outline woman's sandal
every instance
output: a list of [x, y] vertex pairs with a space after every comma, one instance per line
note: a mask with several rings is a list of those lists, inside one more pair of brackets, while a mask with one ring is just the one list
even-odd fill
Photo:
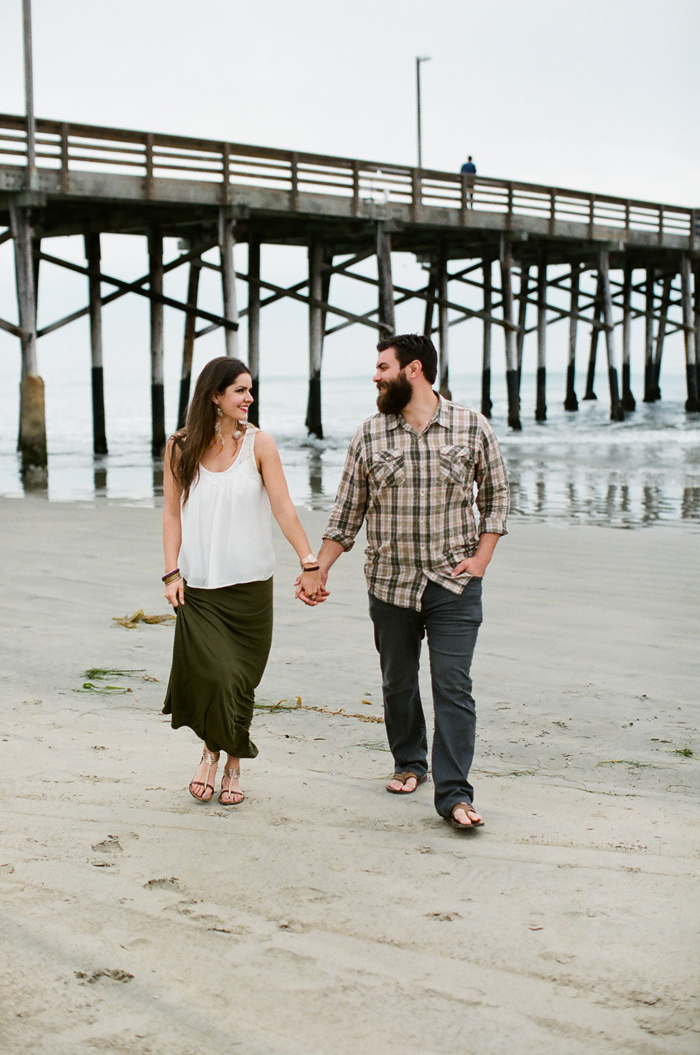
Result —
[[427, 781], [427, 775], [419, 776], [411, 771], [405, 772], [395, 772], [390, 782], [399, 781], [404, 785], [410, 777], [416, 780], [416, 787], [411, 789], [395, 789], [387, 785], [386, 790], [391, 793], [396, 794], [411, 794], [421, 785]]
[[[213, 797], [215, 789], [214, 784], [194, 780], [190, 782], [189, 789], [190, 793], [195, 800], [201, 803], [209, 803]], [[207, 764], [209, 768], [218, 766], [219, 756], [219, 752], [215, 755], [204, 749], [200, 766], [203, 763]], [[202, 796], [197, 794], [192, 789], [198, 787], [203, 788]], [[207, 797], [205, 796], [207, 788], [211, 790], [211, 794]]]
[[463, 809], [469, 817], [469, 813], [479, 817], [479, 815], [472, 803], [462, 802], [458, 802], [452, 809], [450, 814], [449, 821], [452, 827], [459, 830], [467, 830], [471, 828], [475, 828], [483, 825], [484, 823], [482, 819], [471, 821], [467, 824], [461, 822], [456, 819], [454, 814], [457, 809]]
[[[221, 786], [221, 791], [218, 797], [219, 803], [224, 806], [233, 806], [238, 805], [244, 801], [245, 797], [244, 793], [240, 790], [230, 790], [231, 781], [240, 779], [240, 767], [234, 769], [230, 769], [224, 768]], [[229, 788], [225, 790], [223, 784], [225, 778], [229, 778]], [[231, 797], [238, 796], [228, 801], [224, 801], [221, 796], [225, 794]]]

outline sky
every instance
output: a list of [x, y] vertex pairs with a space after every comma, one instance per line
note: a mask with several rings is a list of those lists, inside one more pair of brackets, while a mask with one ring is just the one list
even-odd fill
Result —
[[[423, 154], [425, 166], [454, 171], [472, 153], [480, 174], [662, 202], [700, 206], [700, 139], [697, 129], [700, 65], [697, 60], [700, 5], [694, 0], [589, 0], [573, 5], [558, 0], [433, 0], [428, 4], [414, 0], [256, 0], [111, 0], [33, 0], [36, 115], [118, 127], [167, 132], [406, 164], [415, 164], [415, 56], [431, 57], [423, 66]], [[286, 304], [263, 316], [263, 371], [305, 371], [307, 327], [303, 306]], [[5, 0], [0, 9], [3, 62], [0, 71], [0, 111], [23, 113], [21, 0]], [[115, 355], [138, 354], [139, 370], [147, 372], [147, 306], [122, 302], [105, 321], [106, 369]], [[85, 303], [84, 280], [47, 271], [42, 278], [40, 321], [47, 322]], [[353, 327], [327, 342], [325, 368], [337, 375], [356, 362], [361, 373], [373, 357], [372, 332]], [[145, 255], [139, 239], [105, 238], [103, 269], [129, 278], [143, 272]], [[270, 281], [290, 284], [304, 276], [304, 251], [267, 250], [262, 261]], [[39, 357], [89, 356], [85, 327], [44, 338]], [[0, 316], [15, 318], [10, 245], [0, 246]], [[174, 377], [181, 345], [182, 319], [168, 312], [166, 368]], [[455, 368], [476, 367], [477, 326], [472, 324], [468, 337], [454, 339]], [[562, 327], [552, 327], [552, 365], [562, 365], [566, 337]], [[196, 362], [220, 353], [220, 334], [199, 342]], [[65, 240], [52, 249], [82, 263], [82, 244]], [[0, 332], [0, 355], [18, 356], [15, 339]], [[359, 294], [336, 286], [346, 308], [360, 307]], [[174, 272], [167, 293], [183, 296], [185, 276]], [[409, 280], [414, 261], [396, 262], [398, 280]], [[245, 247], [238, 247], [237, 267], [245, 271]], [[214, 310], [218, 291], [213, 288], [207, 296]]]

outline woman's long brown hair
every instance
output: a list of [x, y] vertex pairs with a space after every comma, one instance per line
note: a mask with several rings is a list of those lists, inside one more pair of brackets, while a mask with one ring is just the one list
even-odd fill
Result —
[[242, 374], [249, 374], [249, 369], [243, 362], [235, 358], [219, 357], [208, 362], [199, 375], [191, 402], [185, 427], [174, 434], [171, 440], [169, 456], [171, 472], [181, 488], [183, 505], [187, 500], [192, 486], [198, 478], [201, 458], [214, 441], [217, 416], [216, 407], [212, 399], [213, 395], [221, 394]]

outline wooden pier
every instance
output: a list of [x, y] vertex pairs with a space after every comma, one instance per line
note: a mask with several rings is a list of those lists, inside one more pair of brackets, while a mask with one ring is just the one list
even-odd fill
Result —
[[[688, 413], [700, 412], [700, 210], [512, 181], [238, 144], [37, 119], [35, 168], [28, 179], [26, 119], [0, 114], [0, 244], [12, 240], [14, 246], [18, 321], [0, 320], [0, 327], [20, 338], [22, 353], [19, 445], [25, 470], [47, 465], [43, 385], [38, 373], [37, 339], [83, 316], [90, 316], [94, 450], [107, 453], [102, 356], [102, 307], [125, 294], [149, 299], [153, 454], [159, 454], [166, 437], [163, 390], [163, 307], [183, 311], [184, 327], [179, 423], [184, 421], [190, 390], [194, 341], [217, 327], [223, 330], [225, 354], [238, 356], [238, 319], [248, 315], [247, 358], [258, 396], [261, 309], [285, 297], [309, 306], [309, 387], [306, 426], [312, 435], [323, 437], [321, 375], [324, 338], [352, 324], [370, 327], [377, 337], [395, 332], [395, 306], [415, 298], [425, 306], [424, 333], [438, 335], [440, 391], [449, 395], [449, 333], [453, 326], [476, 318], [483, 328], [481, 411], [491, 414], [492, 327], [503, 330], [509, 426], [521, 429], [520, 384], [525, 336], [537, 333], [537, 421], [547, 420], [547, 329], [556, 322], [568, 320], [567, 412], [578, 408], [575, 380], [580, 323], [590, 331], [584, 399], [596, 398], [593, 383], [601, 333], [605, 343], [611, 418], [620, 420], [637, 405], [631, 389], [631, 321], [645, 318], [643, 401], [657, 400], [665, 336], [678, 331], [684, 333]], [[63, 267], [86, 276], [87, 305], [37, 331], [36, 309], [39, 264]], [[100, 234], [126, 233], [148, 239], [149, 272], [128, 282], [102, 272]], [[260, 246], [269, 243], [308, 247], [308, 270], [294, 286], [281, 288], [260, 275]], [[376, 287], [376, 308], [360, 316], [332, 302], [332, 279], [339, 274]], [[393, 252], [411, 252], [426, 268], [426, 284], [417, 290], [392, 282]], [[218, 315], [197, 306], [200, 269], [213, 267], [221, 277], [222, 307]], [[85, 267], [47, 253], [47, 239], [70, 234], [85, 239]], [[189, 272], [186, 303], [163, 294], [163, 275], [186, 264]], [[450, 291], [463, 286], [480, 290], [481, 307], [465, 307]], [[248, 244], [248, 272], [234, 273], [233, 249], [236, 242]], [[163, 237], [177, 237], [186, 248], [174, 260], [163, 260]], [[369, 257], [376, 258], [376, 279], [352, 270]], [[247, 305], [237, 306], [235, 278], [248, 283]], [[587, 271], [596, 274], [595, 293], [585, 292], [580, 281]], [[568, 293], [568, 308], [549, 303], [551, 290]], [[202, 258], [210, 249], [218, 249], [218, 264]]]

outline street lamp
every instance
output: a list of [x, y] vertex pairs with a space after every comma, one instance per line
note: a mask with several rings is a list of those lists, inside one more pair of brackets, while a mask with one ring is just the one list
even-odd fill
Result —
[[36, 178], [35, 133], [35, 125], [33, 91], [32, 35], [31, 26], [31, 0], [23, 0], [23, 27], [26, 118], [27, 177], [27, 187], [35, 190]]
[[421, 91], [420, 64], [426, 61], [430, 61], [430, 57], [426, 56], [416, 57], [416, 94], [417, 116], [417, 152], [418, 168], [422, 169], [422, 140], [421, 117]]

